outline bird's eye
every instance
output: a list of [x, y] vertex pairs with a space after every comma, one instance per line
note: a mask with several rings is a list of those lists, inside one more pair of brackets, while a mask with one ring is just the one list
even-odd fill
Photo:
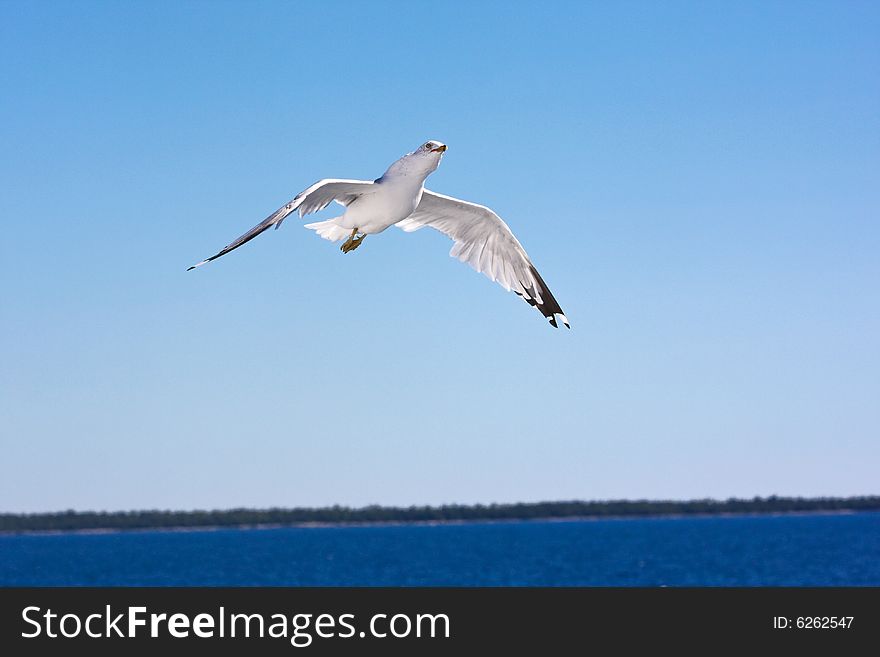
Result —
[[427, 142], [429, 143], [424, 144], [423, 148], [428, 149], [430, 149], [431, 145], [432, 145], [431, 142]]

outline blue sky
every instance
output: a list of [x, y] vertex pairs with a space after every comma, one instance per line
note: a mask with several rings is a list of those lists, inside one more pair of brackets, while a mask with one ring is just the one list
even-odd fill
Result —
[[[0, 3], [0, 210], [5, 238], [0, 242], [0, 511], [498, 502], [555, 499], [876, 494], [880, 458], [880, 10], [876, 3], [510, 3], [21, 3]], [[450, 147], [429, 188], [489, 205], [510, 223], [573, 323], [572, 331], [555, 331], [523, 302], [447, 256], [451, 243], [439, 233], [390, 230], [346, 256], [293, 221], [196, 272], [185, 272], [322, 176], [374, 179], [395, 159], [431, 137]]]

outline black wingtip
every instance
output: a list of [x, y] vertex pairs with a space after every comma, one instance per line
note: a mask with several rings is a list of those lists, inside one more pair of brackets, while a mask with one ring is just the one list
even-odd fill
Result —
[[188, 271], [192, 270], [196, 268], [195, 265], [193, 266], [188, 267], [186, 271]]
[[[534, 266], [530, 266], [530, 271], [535, 281], [535, 287], [524, 287], [524, 294], [517, 291], [516, 294], [524, 299], [529, 305], [537, 308], [554, 328], [558, 328], [556, 316], [558, 314], [567, 328], [571, 328], [560, 306], [537, 271]], [[539, 295], [541, 299], [540, 303], [535, 300]]]

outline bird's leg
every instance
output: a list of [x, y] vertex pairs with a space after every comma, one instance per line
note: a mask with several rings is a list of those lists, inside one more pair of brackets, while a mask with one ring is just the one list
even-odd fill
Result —
[[355, 227], [352, 231], [351, 234], [341, 246], [340, 249], [346, 254], [350, 249], [350, 247], [359, 228]]
[[347, 253], [354, 250], [359, 246], [366, 236], [366, 233], [356, 238], [355, 237], [358, 231], [357, 227], [352, 230], [350, 237], [342, 244], [341, 249], [343, 253]]

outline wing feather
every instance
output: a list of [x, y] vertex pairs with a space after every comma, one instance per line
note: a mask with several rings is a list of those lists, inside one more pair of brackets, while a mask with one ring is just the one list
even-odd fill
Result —
[[449, 254], [465, 263], [509, 291], [513, 291], [535, 307], [556, 327], [556, 314], [569, 329], [568, 321], [558, 303], [535, 268], [524, 249], [505, 222], [494, 212], [487, 207], [433, 192], [426, 189], [416, 210], [408, 217], [396, 225], [405, 231], [411, 232], [427, 226], [442, 232], [455, 242]]
[[301, 216], [322, 210], [335, 200], [345, 207], [361, 196], [374, 190], [374, 183], [369, 181], [338, 179], [324, 179], [315, 183], [270, 215], [264, 220], [226, 246], [216, 254], [188, 268], [189, 271], [220, 257], [241, 246], [274, 225], [277, 230], [288, 215], [297, 210]]

